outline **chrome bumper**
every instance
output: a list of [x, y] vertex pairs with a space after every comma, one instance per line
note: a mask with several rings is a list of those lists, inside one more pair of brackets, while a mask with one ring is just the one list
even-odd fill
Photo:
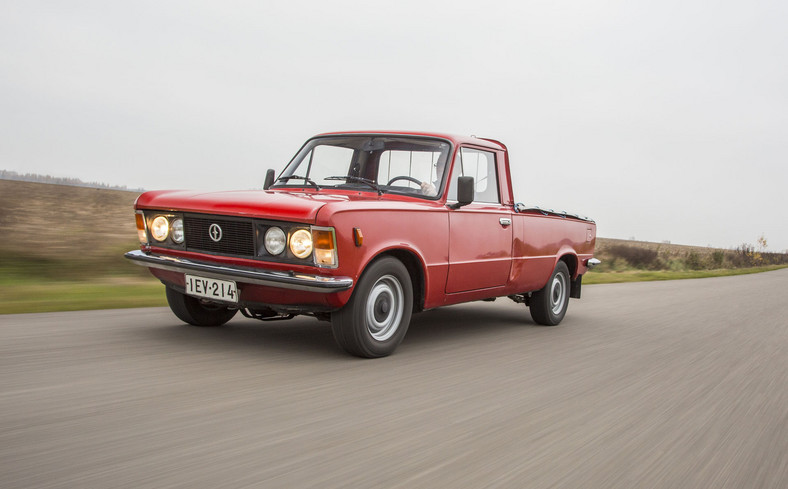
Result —
[[590, 258], [585, 261], [585, 264], [589, 270], [597, 266], [602, 263], [601, 261], [595, 258]]
[[140, 266], [184, 273], [191, 272], [210, 278], [230, 280], [246, 283], [294, 290], [324, 293], [338, 292], [350, 289], [353, 285], [353, 279], [348, 277], [331, 277], [258, 269], [229, 265], [220, 265], [186, 259], [146, 253], [140, 250], [127, 252], [124, 256]]

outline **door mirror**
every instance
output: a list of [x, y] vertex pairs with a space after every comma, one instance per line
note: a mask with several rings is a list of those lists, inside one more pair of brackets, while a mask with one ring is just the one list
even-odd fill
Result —
[[273, 184], [275, 180], [275, 170], [271, 169], [267, 170], [263, 188], [264, 190], [268, 190]]
[[457, 184], [457, 196], [458, 202], [450, 207], [454, 209], [467, 205], [473, 202], [475, 193], [475, 189], [474, 178], [469, 176], [459, 176]]

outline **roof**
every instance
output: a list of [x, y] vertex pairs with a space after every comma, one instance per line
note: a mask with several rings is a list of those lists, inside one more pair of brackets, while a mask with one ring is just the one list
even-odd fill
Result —
[[382, 131], [346, 131], [322, 133], [315, 136], [316, 137], [342, 135], [398, 135], [407, 136], [430, 137], [448, 140], [455, 145], [465, 144], [479, 146], [495, 150], [506, 150], [506, 146], [502, 143], [488, 139], [480, 138], [473, 136], [465, 136], [436, 132], [408, 131], [395, 131], [386, 130]]

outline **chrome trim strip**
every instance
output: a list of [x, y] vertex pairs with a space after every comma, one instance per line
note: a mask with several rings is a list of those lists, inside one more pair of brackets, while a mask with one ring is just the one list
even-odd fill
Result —
[[301, 274], [236, 266], [220, 265], [186, 259], [146, 253], [140, 250], [127, 252], [124, 256], [141, 266], [183, 273], [194, 272], [210, 278], [229, 280], [234, 280], [239, 282], [280, 288], [312, 292], [328, 293], [349, 290], [353, 285], [353, 279], [348, 277], [326, 277], [317, 275]]
[[563, 211], [555, 211], [552, 209], [544, 209], [537, 206], [532, 206], [528, 207], [521, 203], [516, 203], [514, 209], [516, 213], [533, 212], [538, 212], [545, 216], [550, 215], [565, 218], [572, 218], [593, 223], [596, 221], [588, 217], [570, 213]]

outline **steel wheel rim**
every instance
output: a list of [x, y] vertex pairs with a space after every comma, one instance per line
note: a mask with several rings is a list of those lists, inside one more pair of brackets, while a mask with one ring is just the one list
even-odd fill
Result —
[[550, 304], [551, 310], [554, 315], [559, 315], [562, 311], [566, 298], [567, 290], [565, 277], [562, 273], [558, 273], [554, 278], [551, 285], [550, 296]]
[[393, 275], [386, 275], [379, 278], [372, 287], [366, 302], [365, 311], [367, 330], [375, 341], [384, 341], [392, 337], [397, 330], [404, 313], [404, 296], [402, 287], [399, 281]]

